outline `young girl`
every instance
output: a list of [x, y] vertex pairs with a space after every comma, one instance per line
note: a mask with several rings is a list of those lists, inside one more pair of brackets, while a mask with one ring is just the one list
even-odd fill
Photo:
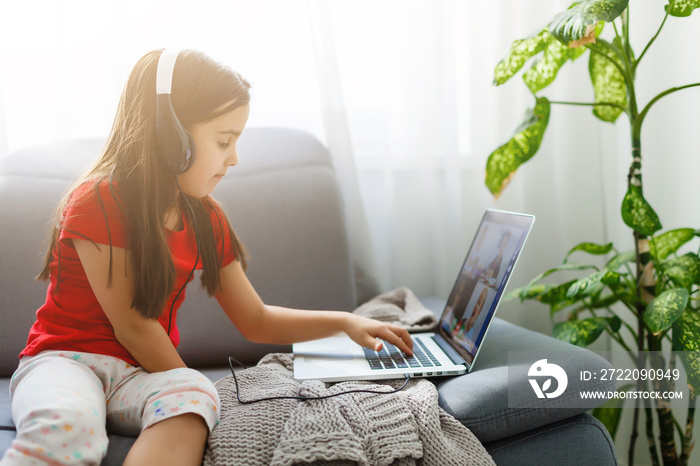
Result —
[[[233, 71], [194, 51], [181, 51], [173, 55], [174, 66], [167, 77], [168, 98], [156, 92], [156, 80], [161, 84], [161, 50], [142, 56], [128, 78], [107, 143], [95, 165], [79, 179], [59, 205], [41, 278], [50, 280], [45, 304], [40, 308], [11, 383], [12, 413], [18, 436], [0, 462], [1, 466], [37, 464], [99, 464], [107, 449], [107, 431], [138, 437], [124, 463], [131, 465], [201, 464], [207, 435], [218, 422], [219, 400], [212, 382], [186, 366], [175, 349], [180, 340], [175, 315], [185, 296], [185, 285], [192, 280], [195, 269], [202, 269], [202, 283], [241, 333], [251, 341], [282, 344], [326, 337], [343, 331], [360, 345], [379, 350], [382, 338], [411, 354], [411, 341], [406, 330], [344, 312], [295, 310], [264, 305], [244, 274], [246, 254], [223, 211], [210, 194], [229, 169], [238, 163], [236, 143], [246, 124], [249, 112], [249, 84]], [[172, 129], [163, 128], [162, 113], [172, 105], [174, 121], [193, 145], [189, 158], [173, 162], [168, 147], [177, 146]]]

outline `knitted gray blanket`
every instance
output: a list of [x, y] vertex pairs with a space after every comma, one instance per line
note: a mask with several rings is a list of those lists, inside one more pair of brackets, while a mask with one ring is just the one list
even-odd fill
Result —
[[[246, 405], [238, 403], [233, 378], [229, 375], [216, 383], [221, 402], [220, 424], [210, 434], [203, 464], [207, 466], [240, 465], [279, 465], [312, 464], [319, 466], [369, 465], [494, 465], [492, 458], [470, 430], [439, 407], [437, 390], [429, 380], [413, 378], [402, 391], [392, 394], [353, 393], [323, 400], [304, 401], [292, 400], [275, 400]], [[277, 353], [265, 356], [256, 367], [237, 372], [242, 400], [279, 396], [321, 396], [350, 390], [365, 389], [380, 391], [390, 391], [401, 386], [404, 380], [388, 381], [380, 383], [361, 381], [327, 384], [313, 380], [300, 382], [293, 379], [293, 355]], [[437, 324], [433, 313], [423, 307], [410, 290], [401, 288], [382, 295], [359, 307], [355, 312], [386, 321], [399, 322], [412, 330], [433, 327]]]

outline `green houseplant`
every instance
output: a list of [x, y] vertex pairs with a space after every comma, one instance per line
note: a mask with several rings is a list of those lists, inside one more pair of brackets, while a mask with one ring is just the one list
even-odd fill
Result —
[[[527, 65], [522, 77], [536, 100], [512, 138], [489, 155], [487, 163], [486, 185], [495, 196], [499, 195], [519, 166], [531, 158], [538, 150], [550, 117], [550, 104], [584, 105], [592, 107], [594, 116], [605, 122], [615, 122], [624, 112], [630, 122], [631, 162], [627, 182], [627, 192], [622, 201], [621, 216], [634, 237], [635, 250], [619, 252], [612, 244], [582, 243], [575, 246], [566, 254], [563, 265], [543, 272], [510, 296], [539, 301], [549, 306], [551, 315], [562, 316], [553, 328], [553, 336], [580, 346], [587, 346], [605, 333], [632, 356], [639, 368], [645, 367], [653, 356], [652, 367], [673, 368], [680, 361], [686, 368], [691, 395], [685, 417], [673, 412], [665, 400], [641, 401], [641, 409], [635, 409], [629, 452], [629, 464], [633, 464], [640, 413], [646, 417], [645, 429], [652, 464], [688, 464], [694, 442], [692, 438], [697, 389], [700, 385], [700, 292], [700, 257], [695, 252], [681, 253], [700, 232], [694, 228], [684, 228], [663, 232], [659, 217], [643, 196], [641, 130], [645, 117], [656, 102], [668, 95], [687, 88], [700, 86], [700, 82], [664, 90], [644, 105], [638, 102], [635, 87], [637, 66], [662, 30], [669, 16], [687, 17], [700, 6], [700, 0], [669, 0], [660, 26], [639, 54], [635, 55], [629, 40], [629, 10], [635, 7], [626, 0], [588, 0], [575, 3], [558, 15], [536, 35], [513, 42], [505, 58], [495, 68], [495, 85], [502, 85]], [[587, 53], [591, 81], [595, 95], [595, 102], [553, 102], [540, 92], [555, 80], [558, 71], [566, 62], [575, 60]], [[623, 404], [610, 402], [593, 412], [615, 437]], [[592, 270], [590, 275], [560, 283], [544, 283], [543, 279], [556, 272]], [[608, 256], [604, 267], [568, 261], [572, 253]], [[639, 381], [636, 389], [673, 389], [673, 380]], [[671, 348], [675, 353], [666, 360], [658, 356], [658, 351]]]

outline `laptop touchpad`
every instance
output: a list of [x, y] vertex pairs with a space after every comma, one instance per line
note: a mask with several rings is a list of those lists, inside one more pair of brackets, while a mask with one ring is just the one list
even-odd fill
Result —
[[297, 343], [293, 344], [293, 351], [296, 356], [330, 357], [336, 359], [352, 359], [358, 357], [364, 358], [364, 352], [361, 347], [344, 334], [336, 336], [307, 342]]

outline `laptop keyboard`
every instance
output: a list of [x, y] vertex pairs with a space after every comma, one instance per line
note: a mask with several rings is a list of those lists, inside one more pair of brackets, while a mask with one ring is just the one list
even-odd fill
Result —
[[421, 340], [413, 339], [413, 356], [409, 357], [402, 353], [400, 349], [393, 345], [384, 341], [382, 350], [378, 352], [363, 347], [365, 356], [372, 370], [417, 367], [434, 367], [439, 365], [438, 361]]

